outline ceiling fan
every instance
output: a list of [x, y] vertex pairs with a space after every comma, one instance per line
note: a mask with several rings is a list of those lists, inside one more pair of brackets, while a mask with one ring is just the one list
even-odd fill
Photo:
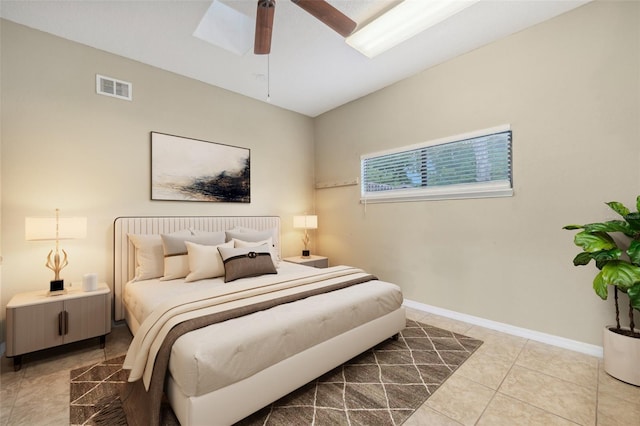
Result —
[[[343, 36], [346, 37], [350, 35], [356, 27], [356, 23], [330, 4], [323, 0], [290, 0], [294, 3]], [[273, 23], [276, 0], [258, 0], [257, 9], [256, 25], [254, 47], [254, 54], [270, 54]]]

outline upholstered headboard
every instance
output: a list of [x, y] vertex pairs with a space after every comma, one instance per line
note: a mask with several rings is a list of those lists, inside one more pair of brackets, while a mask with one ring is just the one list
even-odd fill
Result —
[[122, 301], [124, 285], [134, 277], [136, 265], [135, 260], [135, 248], [128, 238], [128, 234], [165, 234], [187, 229], [191, 229], [212, 232], [229, 230], [238, 227], [250, 228], [261, 231], [275, 229], [273, 242], [279, 255], [281, 255], [280, 240], [280, 217], [276, 216], [171, 216], [151, 217], [146, 216], [142, 217], [118, 217], [114, 223], [114, 279], [115, 307], [114, 320], [120, 320], [124, 319], [124, 306]]

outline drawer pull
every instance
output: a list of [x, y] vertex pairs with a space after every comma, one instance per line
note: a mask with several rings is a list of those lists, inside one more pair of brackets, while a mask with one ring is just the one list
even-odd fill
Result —
[[69, 322], [69, 315], [67, 311], [63, 311], [64, 315], [64, 333], [65, 335], [68, 334]]
[[60, 312], [58, 316], [58, 332], [61, 337], [64, 333], [63, 332], [63, 325], [64, 327], [63, 320], [63, 312]]
[[61, 311], [58, 316], [58, 332], [60, 336], [62, 336], [68, 334], [69, 323], [68, 312], [66, 311]]

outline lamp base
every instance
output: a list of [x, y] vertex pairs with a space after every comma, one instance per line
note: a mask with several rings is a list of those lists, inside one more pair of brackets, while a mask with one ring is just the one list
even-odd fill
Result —
[[302, 257], [305, 258], [309, 258], [310, 256], [310, 250], [303, 250], [302, 253]]
[[50, 292], [56, 292], [63, 291], [64, 289], [64, 280], [60, 279], [61, 280], [54, 280], [50, 281]]

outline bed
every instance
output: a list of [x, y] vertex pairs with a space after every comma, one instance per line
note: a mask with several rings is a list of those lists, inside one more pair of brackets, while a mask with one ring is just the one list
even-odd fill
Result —
[[[401, 291], [397, 285], [378, 280], [357, 268], [338, 266], [321, 269], [280, 261], [280, 218], [276, 216], [122, 217], [114, 222], [114, 268], [115, 320], [125, 320], [134, 335], [124, 366], [131, 371], [130, 380], [149, 387], [159, 363], [162, 344], [170, 347], [166, 362], [166, 375], [160, 383], [180, 424], [232, 424], [240, 420], [402, 330], [406, 323]], [[165, 337], [189, 321], [201, 324], [167, 342]], [[223, 261], [223, 276], [209, 259], [216, 248]], [[202, 318], [217, 318], [203, 326]], [[160, 265], [164, 275], [157, 276]], [[262, 266], [252, 270], [259, 260]], [[224, 243], [217, 241], [224, 234]]]

